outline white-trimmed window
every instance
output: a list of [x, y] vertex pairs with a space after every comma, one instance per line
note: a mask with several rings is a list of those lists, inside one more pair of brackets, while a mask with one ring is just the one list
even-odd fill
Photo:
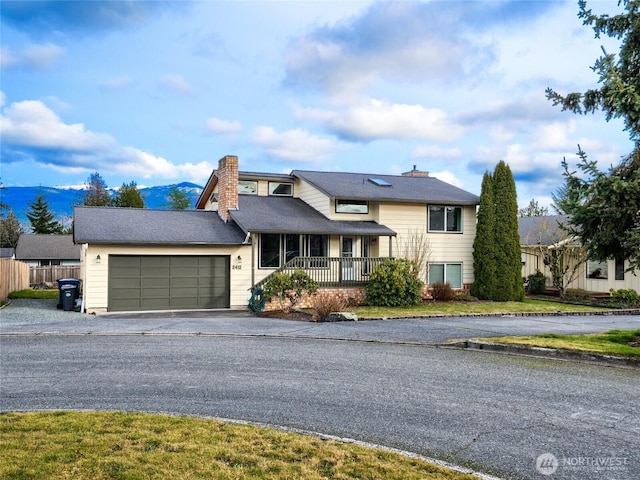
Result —
[[337, 199], [335, 203], [335, 209], [336, 213], [344, 213], [367, 214], [368, 212], [368, 201], [352, 200], [345, 200]]
[[592, 279], [608, 279], [608, 261], [601, 262], [599, 261], [587, 260], [587, 278]]
[[268, 191], [269, 195], [274, 196], [293, 196], [293, 183], [283, 182], [269, 182]]
[[438, 282], [449, 283], [452, 288], [457, 289], [462, 289], [462, 263], [429, 263], [428, 274], [428, 282], [430, 286]]
[[433, 205], [429, 207], [429, 232], [462, 233], [462, 207], [446, 206], [437, 206]]
[[238, 193], [248, 195], [258, 195], [258, 181], [239, 180], [238, 183]]

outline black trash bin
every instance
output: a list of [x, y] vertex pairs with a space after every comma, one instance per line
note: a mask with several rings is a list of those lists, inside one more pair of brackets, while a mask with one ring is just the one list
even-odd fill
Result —
[[73, 285], [63, 285], [60, 290], [62, 297], [62, 309], [65, 311], [74, 311], [76, 297], [77, 287]]
[[[74, 302], [79, 298], [80, 290], [81, 280], [73, 278], [66, 278], [64, 279], [59, 279], [57, 280], [59, 291], [59, 300], [57, 306], [58, 309], [63, 309], [64, 303], [63, 304], [65, 287], [71, 286], [75, 288], [74, 297]], [[73, 305], [71, 309], [73, 311]]]

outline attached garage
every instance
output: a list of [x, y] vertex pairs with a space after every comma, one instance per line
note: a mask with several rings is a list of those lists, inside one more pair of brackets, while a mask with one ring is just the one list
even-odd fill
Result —
[[162, 310], [228, 308], [230, 304], [230, 257], [226, 255], [110, 255], [108, 273], [108, 311], [119, 311]]

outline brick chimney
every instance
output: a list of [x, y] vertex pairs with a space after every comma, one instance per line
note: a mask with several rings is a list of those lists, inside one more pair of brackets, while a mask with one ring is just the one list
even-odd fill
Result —
[[416, 165], [413, 165], [413, 170], [412, 170], [408, 172], [402, 173], [402, 176], [417, 177], [429, 177], [429, 173], [430, 172], [417, 170]]
[[217, 176], [218, 178], [218, 215], [226, 222], [231, 221], [229, 210], [238, 210], [238, 156], [228, 155], [219, 160]]

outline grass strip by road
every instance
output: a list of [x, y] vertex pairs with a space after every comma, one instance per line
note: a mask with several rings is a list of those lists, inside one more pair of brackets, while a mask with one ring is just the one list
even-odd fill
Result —
[[558, 349], [592, 352], [602, 354], [619, 356], [640, 357], [640, 348], [636, 342], [634, 347], [629, 344], [640, 340], [640, 329], [636, 330], [611, 330], [604, 333], [576, 335], [544, 334], [529, 336], [514, 336], [483, 338], [474, 339], [488, 342], [512, 344]]
[[388, 451], [256, 426], [232, 424], [214, 420], [164, 415], [120, 412], [59, 412], [7, 413], [0, 415], [0, 442], [3, 451], [0, 466], [0, 478], [9, 479], [43, 478], [52, 479], [186, 479], [205, 478], [228, 479], [286, 479], [297, 478], [314, 479], [329, 478], [344, 479], [357, 478], [471, 480], [477, 477]]
[[377, 307], [363, 306], [350, 309], [360, 318], [388, 318], [415, 317], [433, 315], [451, 315], [529, 313], [588, 312], [602, 311], [607, 309], [581, 305], [577, 305], [530, 299], [526, 299], [522, 302], [489, 302], [485, 301], [473, 302], [436, 302], [408, 307]]

